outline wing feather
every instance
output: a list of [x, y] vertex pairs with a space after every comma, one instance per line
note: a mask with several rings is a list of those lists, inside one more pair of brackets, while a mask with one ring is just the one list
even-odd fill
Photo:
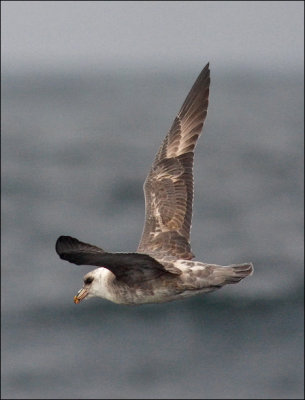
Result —
[[145, 221], [142, 235], [137, 252], [152, 254], [157, 257], [169, 256], [179, 258], [190, 259], [194, 257], [191, 251], [190, 240], [190, 232], [192, 216], [193, 192], [193, 166], [194, 150], [199, 137], [207, 114], [210, 79], [209, 63], [207, 64], [198, 77], [183, 104], [159, 150], [144, 184], [145, 204]]
[[125, 283], [131, 286], [156, 279], [161, 276], [176, 276], [181, 274], [181, 271], [173, 266], [169, 266], [165, 267], [156, 260], [147, 254], [131, 253], [109, 253], [95, 246], [82, 242], [75, 238], [67, 236], [60, 236], [56, 243], [56, 251], [60, 258], [78, 265], [93, 265], [99, 267], [103, 267], [109, 270], [115, 275], [117, 280]]

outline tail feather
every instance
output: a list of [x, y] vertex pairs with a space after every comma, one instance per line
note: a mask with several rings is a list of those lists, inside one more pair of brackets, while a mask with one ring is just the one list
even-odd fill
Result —
[[244, 263], [242, 264], [234, 264], [227, 267], [224, 267], [222, 273], [225, 279], [225, 284], [230, 284], [237, 283], [246, 277], [253, 274], [254, 269], [252, 263]]
[[205, 293], [219, 289], [228, 284], [234, 284], [239, 282], [246, 277], [252, 274], [254, 270], [252, 263], [234, 264], [226, 266], [196, 262], [188, 262], [192, 264], [183, 270], [183, 278], [184, 276], [183, 288], [188, 291], [195, 290], [200, 290]]

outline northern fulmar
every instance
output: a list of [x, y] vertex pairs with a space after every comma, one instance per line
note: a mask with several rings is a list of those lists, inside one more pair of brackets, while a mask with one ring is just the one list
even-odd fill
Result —
[[216, 290], [227, 284], [236, 283], [254, 272], [252, 263], [235, 264], [224, 266], [196, 261], [192, 261], [194, 255], [191, 250], [190, 242], [193, 196], [193, 167], [194, 149], [206, 118], [208, 105], [210, 78], [209, 63], [201, 72], [186, 98], [159, 150], [144, 184], [145, 204], [145, 221], [142, 236], [136, 252], [126, 253], [112, 253], [69, 236], [60, 236], [56, 243], [56, 251], [60, 258], [78, 265], [93, 265], [98, 267], [84, 276], [83, 286], [74, 298], [76, 304], [85, 298], [100, 297], [121, 304], [162, 303]]

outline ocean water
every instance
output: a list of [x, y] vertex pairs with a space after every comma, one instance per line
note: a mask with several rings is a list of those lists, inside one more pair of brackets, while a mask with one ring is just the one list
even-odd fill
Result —
[[236, 285], [229, 285], [217, 292], [161, 305], [123, 306], [94, 298], [75, 306], [73, 297], [82, 285], [82, 276], [93, 268], [73, 265], [59, 259], [54, 248], [58, 235], [69, 235], [112, 251], [135, 251], [142, 231], [144, 215], [143, 183], [158, 148], [201, 68], [178, 73], [155, 71], [137, 71], [65, 72], [16, 75], [5, 73], [2, 81], [2, 397], [7, 399], [36, 398], [254, 398], [303, 398], [304, 348], [303, 309], [303, 164], [304, 128], [303, 74], [297, 72], [278, 75], [252, 70], [211, 73], [211, 87], [208, 117], [196, 149], [194, 174], [195, 186], [192, 233], [192, 248], [198, 260], [225, 265], [250, 261], [254, 262], [255, 274]]

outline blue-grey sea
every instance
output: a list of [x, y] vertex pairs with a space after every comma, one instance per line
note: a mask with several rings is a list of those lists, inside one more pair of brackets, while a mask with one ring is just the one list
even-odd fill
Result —
[[112, 70], [39, 71], [23, 73], [3, 72], [2, 83], [2, 399], [106, 399], [115, 398], [282, 399], [303, 398], [304, 348], [303, 275], [303, 217], [304, 83], [302, 71], [265, 72], [261, 70], [211, 70], [211, 85], [208, 117], [196, 149], [194, 174], [195, 186], [192, 232], [192, 248], [197, 260], [225, 265], [253, 261], [255, 274], [236, 285], [229, 285], [216, 292], [166, 304], [134, 306], [117, 305], [101, 299], [91, 299], [75, 305], [72, 298], [82, 286], [82, 278], [92, 267], [74, 265], [59, 259], [54, 246], [59, 235], [69, 235], [111, 251], [135, 251], [142, 231], [144, 216], [143, 183], [158, 148], [203, 65], [186, 70], [132, 70], [118, 67]]

